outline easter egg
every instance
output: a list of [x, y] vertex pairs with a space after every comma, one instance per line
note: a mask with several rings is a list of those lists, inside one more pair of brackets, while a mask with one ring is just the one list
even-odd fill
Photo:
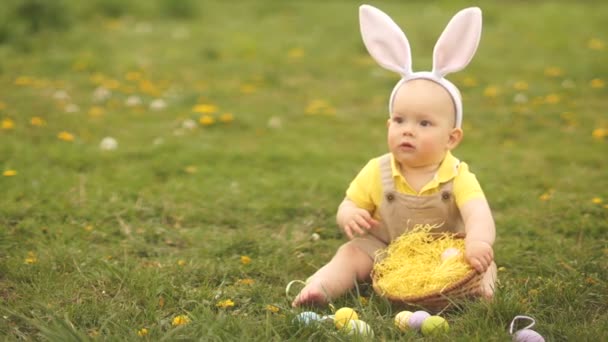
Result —
[[424, 320], [421, 326], [421, 331], [423, 335], [427, 336], [431, 335], [436, 334], [446, 333], [449, 329], [449, 325], [445, 319], [439, 316], [430, 316]]
[[336, 328], [340, 329], [344, 327], [349, 321], [354, 320], [358, 320], [358, 316], [356, 312], [351, 308], [347, 307], [344, 307], [337, 310], [334, 315], [334, 323], [336, 327]]
[[544, 342], [545, 340], [540, 334], [533, 330], [529, 329], [524, 329], [517, 331], [513, 336], [513, 341], [516, 342]]
[[355, 335], [356, 336], [360, 336], [373, 337], [374, 333], [370, 326], [366, 322], [356, 319], [352, 320], [349, 320], [347, 324], [343, 327], [342, 331], [346, 332], [346, 334], [351, 336]]
[[317, 313], [309, 311], [305, 311], [307, 312], [302, 312], [296, 316], [295, 321], [300, 324], [309, 325], [309, 324], [318, 322], [322, 319], [321, 318]]
[[413, 313], [409, 311], [400, 311], [395, 317], [394, 324], [403, 332], [409, 329], [408, 321], [410, 317]]
[[411, 329], [418, 330], [421, 328], [423, 322], [426, 318], [431, 317], [429, 313], [425, 311], [416, 311], [409, 317], [408, 321], [408, 325]]
[[451, 247], [444, 250], [444, 251], [441, 255], [441, 260], [444, 261], [448, 259], [459, 255], [460, 253], [460, 251], [456, 248]]

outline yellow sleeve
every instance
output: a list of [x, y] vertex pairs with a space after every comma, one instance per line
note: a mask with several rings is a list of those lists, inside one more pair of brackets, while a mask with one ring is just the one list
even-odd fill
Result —
[[458, 167], [458, 175], [454, 178], [453, 187], [454, 194], [457, 206], [461, 207], [467, 202], [472, 199], [481, 198], [485, 198], [483, 191], [475, 175], [469, 171], [468, 165], [462, 161]]
[[377, 202], [379, 198], [378, 194], [380, 187], [380, 179], [378, 157], [369, 161], [361, 170], [352, 182], [346, 192], [346, 197], [353, 202], [359, 207], [367, 210], [371, 213], [374, 213], [379, 203]]

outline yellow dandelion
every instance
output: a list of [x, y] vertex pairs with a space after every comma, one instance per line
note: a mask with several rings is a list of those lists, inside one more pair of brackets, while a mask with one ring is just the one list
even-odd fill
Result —
[[87, 69], [88, 67], [88, 62], [86, 61], [81, 60], [79, 61], [75, 61], [72, 65], [72, 70], [75, 71], [83, 71]]
[[240, 92], [244, 94], [250, 94], [254, 93], [257, 89], [255, 85], [249, 84], [242, 84], [240, 87]]
[[603, 139], [608, 136], [608, 129], [600, 128], [595, 128], [592, 133], [592, 137], [599, 140]]
[[250, 278], [246, 278], [244, 279], [239, 279], [237, 282], [237, 284], [242, 285], [253, 285], [255, 282], [255, 280]]
[[231, 299], [227, 299], [225, 300], [219, 301], [216, 305], [216, 307], [224, 309], [234, 307], [235, 305], [235, 304]]
[[103, 115], [105, 111], [103, 107], [95, 106], [94, 106], [89, 109], [88, 114], [91, 117], [99, 117]]
[[501, 272], [507, 271], [505, 270], [507, 269], [503, 266], [499, 267], [498, 266], [498, 271]]
[[475, 87], [478, 85], [478, 81], [475, 78], [471, 77], [465, 77], [463, 80], [463, 85], [466, 87]]
[[106, 88], [111, 90], [118, 89], [121, 85], [121, 84], [118, 80], [112, 79], [108, 79], [102, 82], [102, 86]]
[[8, 169], [10, 170], [6, 170], [3, 172], [3, 176], [6, 177], [12, 177], [17, 175], [18, 174], [16, 170]]
[[272, 313], [278, 313], [280, 310], [280, 308], [274, 305], [270, 304], [269, 304], [267, 305], [266, 306], [266, 310]]
[[534, 105], [541, 105], [545, 103], [545, 97], [539, 96], [537, 96], [533, 98], [532, 103]]
[[585, 280], [586, 283], [592, 285], [598, 284], [598, 281], [592, 277], [587, 277]]
[[601, 204], [603, 201], [603, 199], [599, 197], [595, 197], [591, 199], [592, 203], [597, 204]]
[[216, 105], [210, 104], [198, 104], [193, 108], [193, 112], [205, 114], [210, 114], [215, 113], [218, 111], [218, 107]]
[[517, 81], [513, 84], [513, 88], [516, 90], [522, 91], [524, 90], [528, 90], [529, 87], [527, 82], [525, 81]]
[[15, 124], [13, 120], [8, 118], [6, 118], [2, 120], [1, 125], [0, 127], [4, 130], [10, 130], [14, 128]]
[[34, 264], [38, 262], [37, 257], [33, 251], [29, 251], [26, 258], [24, 259], [24, 263], [27, 264]]
[[156, 97], [160, 96], [160, 91], [157, 86], [152, 83], [151, 81], [147, 80], [140, 80], [138, 85], [141, 92], [145, 94], [150, 95]]
[[209, 115], [204, 115], [199, 118], [199, 123], [204, 126], [209, 126], [215, 123], [215, 119], [211, 116]]
[[33, 78], [32, 78], [28, 76], [20, 76], [15, 79], [14, 84], [18, 86], [27, 86], [33, 84], [34, 82]]
[[58, 138], [63, 141], [70, 142], [74, 140], [75, 138], [73, 134], [65, 131], [63, 131], [58, 134]]
[[483, 96], [491, 98], [494, 98], [498, 96], [499, 92], [499, 88], [495, 86], [489, 86], [484, 89]]
[[560, 98], [559, 95], [555, 94], [548, 94], [545, 98], [545, 103], [552, 104], [556, 104], [560, 102]]
[[606, 87], [605, 86], [605, 82], [601, 79], [597, 78], [590, 80], [590, 85], [591, 87], [597, 89]]
[[89, 224], [90, 225], [86, 225], [84, 228], [85, 231], [90, 232], [94, 230], [94, 226]]
[[368, 304], [369, 301], [367, 297], [359, 296], [358, 299], [359, 303], [364, 306]]
[[147, 328], [142, 328], [137, 331], [137, 335], [141, 337], [144, 337], [148, 335], [149, 331]]
[[587, 46], [588, 46], [589, 49], [594, 50], [603, 50], [605, 47], [605, 43], [601, 40], [597, 38], [591, 38], [588, 42]]
[[44, 125], [45, 125], [45, 120], [41, 118], [36, 116], [37, 117], [32, 117], [30, 120], [30, 124], [33, 126], [40, 127]]
[[291, 59], [298, 59], [304, 56], [305, 52], [302, 48], [293, 48], [288, 51], [288, 57]]
[[244, 255], [240, 257], [240, 260], [243, 265], [247, 265], [251, 263], [251, 258], [248, 256], [246, 256]]
[[553, 195], [554, 191], [553, 189], [550, 189], [538, 197], [542, 201], [547, 201], [551, 199]]
[[104, 75], [100, 73], [93, 73], [89, 78], [90, 81], [94, 84], [98, 85], [102, 83], [106, 78], [105, 75]]
[[335, 108], [332, 107], [327, 101], [319, 99], [315, 99], [315, 100], [310, 101], [305, 110], [305, 113], [311, 115], [321, 114], [332, 115], [336, 113]]
[[197, 172], [197, 167], [195, 166], [187, 166], [184, 170], [186, 173], [193, 174]]
[[182, 259], [181, 259], [177, 261], [178, 266], [184, 266], [186, 265], [186, 261]]
[[188, 324], [191, 320], [190, 319], [187, 315], [179, 315], [175, 317], [174, 317], [172, 321], [172, 326], [179, 326]]
[[544, 72], [545, 76], [554, 77], [558, 77], [563, 75], [563, 70], [560, 68], [555, 66], [552, 66], [545, 68]]
[[131, 72], [127, 72], [125, 76], [125, 79], [129, 81], [137, 81], [141, 79], [142, 79], [142, 73], [137, 71], [129, 71]]
[[224, 123], [229, 123], [233, 121], [234, 121], [234, 117], [232, 113], [226, 112], [227, 113], [223, 113], [219, 118], [219, 122], [220, 121]]

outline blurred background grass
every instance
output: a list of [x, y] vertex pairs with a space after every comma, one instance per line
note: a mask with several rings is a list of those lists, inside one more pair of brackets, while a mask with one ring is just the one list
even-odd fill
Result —
[[[385, 153], [386, 100], [397, 77], [377, 66], [364, 50], [358, 30], [358, 1], [297, 2], [267, 1], [78, 1], [7, 0], [0, 9], [0, 190], [0, 295], [1, 305], [0, 332], [6, 339], [135, 339], [141, 337], [152, 339], [271, 340], [342, 339], [331, 327], [301, 328], [290, 321], [296, 313], [282, 292], [289, 279], [305, 278], [328, 260], [343, 240], [334, 223], [335, 211], [351, 179], [369, 158]], [[476, 304], [446, 315], [453, 331], [437, 340], [505, 340], [509, 321], [517, 314], [530, 314], [538, 320], [536, 328], [549, 340], [601, 340], [608, 326], [606, 314], [607, 151], [608, 119], [606, 112], [607, 5], [599, 1], [574, 2], [562, 1], [509, 2], [483, 1], [484, 31], [478, 53], [466, 70], [449, 77], [463, 92], [465, 140], [454, 154], [468, 162], [482, 183], [494, 211], [498, 229], [496, 252], [502, 284], [494, 305]], [[412, 44], [415, 70], [429, 69], [433, 44], [449, 19], [458, 9], [474, 3], [463, 1], [372, 1], [405, 29]], [[393, 309], [363, 286], [359, 294], [341, 299], [337, 304], [357, 307], [380, 339], [422, 338], [414, 333], [401, 334], [392, 325]], [[111, 136], [119, 143], [116, 150], [100, 149], [102, 138]], [[173, 318], [186, 314], [191, 323], [173, 327]]]

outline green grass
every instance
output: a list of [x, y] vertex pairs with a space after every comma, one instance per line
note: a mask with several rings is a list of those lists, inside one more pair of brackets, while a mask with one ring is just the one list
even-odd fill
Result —
[[[291, 310], [283, 289], [291, 279], [304, 279], [330, 259], [344, 239], [334, 223], [335, 211], [351, 179], [369, 158], [385, 153], [386, 99], [397, 78], [375, 64], [364, 49], [358, 32], [357, 1], [296, 2], [266, 1], [145, 2], [59, 1], [50, 8], [30, 0], [40, 10], [16, 12], [16, 0], [1, 10], [0, 18], [10, 18], [0, 26], [0, 118], [11, 129], [0, 129], [0, 171], [16, 170], [17, 176], [0, 176], [0, 337], [9, 340], [327, 340], [345, 340], [331, 326], [301, 327], [291, 321], [300, 310]], [[463, 91], [465, 140], [454, 153], [470, 164], [483, 186], [495, 214], [498, 236], [495, 249], [501, 283], [493, 304], [473, 303], [445, 314], [452, 328], [447, 335], [429, 339], [415, 333], [400, 333], [391, 322], [396, 310], [364, 286], [334, 304], [356, 307], [380, 340], [508, 341], [508, 326], [514, 315], [527, 314], [538, 320], [535, 328], [549, 341], [600, 341], [608, 330], [607, 243], [608, 219], [607, 138], [597, 136], [608, 127], [607, 105], [608, 35], [605, 24], [608, 6], [601, 2], [483, 2], [484, 34], [477, 54], [468, 69], [450, 77]], [[468, 2], [405, 2], [373, 1], [407, 30], [413, 49], [415, 71], [430, 67], [433, 44], [451, 15]], [[182, 122], [202, 116], [192, 108], [201, 103], [217, 105], [214, 125], [185, 129]], [[100, 151], [99, 143], [106, 135], [116, 138], [120, 146], [114, 151]], [[93, 94], [100, 86], [112, 88], [110, 98], [96, 101]], [[171, 322], [176, 315], [189, 315], [191, 323], [174, 328]], [[168, 104], [164, 110], [151, 110], [149, 104], [160, 97]], [[138, 95], [143, 105], [132, 107], [124, 103], [130, 95]], [[231, 298], [235, 307], [218, 309], [217, 302]], [[307, 113], [318, 100], [327, 104], [316, 114]], [[63, 131], [72, 133], [74, 141], [62, 141], [56, 136]], [[31, 117], [41, 117], [45, 123], [41, 128], [30, 124]], [[233, 113], [232, 122], [219, 122], [221, 113]], [[526, 104], [513, 102], [518, 92], [526, 96]], [[65, 112], [68, 104], [78, 105], [78, 113]], [[143, 339], [136, 334], [143, 327], [150, 331]], [[251, 257], [251, 264], [242, 264], [241, 256]], [[268, 304], [279, 308], [278, 314], [267, 310]], [[315, 231], [322, 239], [310, 240]], [[369, 300], [361, 305], [358, 294]]]

